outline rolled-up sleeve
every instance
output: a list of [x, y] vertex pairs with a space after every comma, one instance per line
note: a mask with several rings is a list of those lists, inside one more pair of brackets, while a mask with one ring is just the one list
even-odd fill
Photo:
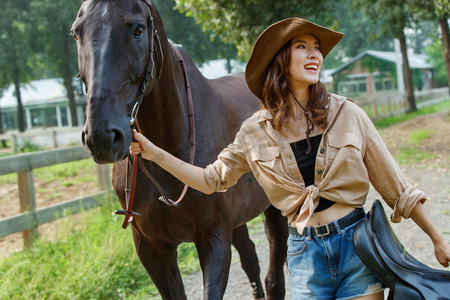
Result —
[[236, 184], [239, 178], [246, 172], [250, 171], [250, 167], [247, 161], [247, 147], [246, 147], [243, 129], [241, 129], [237, 134], [233, 143], [223, 150], [221, 152], [215, 162], [207, 166], [204, 173], [206, 182], [207, 182], [210, 188], [217, 192], [225, 192], [230, 187]]
[[412, 210], [420, 200], [423, 204], [427, 199], [425, 193], [412, 186], [407, 180], [385, 145], [377, 130], [369, 118], [365, 116], [366, 135], [366, 151], [364, 157], [364, 163], [368, 171], [370, 181], [374, 187], [384, 200], [393, 210], [391, 217], [391, 221], [396, 223], [401, 221], [404, 218], [409, 218]]

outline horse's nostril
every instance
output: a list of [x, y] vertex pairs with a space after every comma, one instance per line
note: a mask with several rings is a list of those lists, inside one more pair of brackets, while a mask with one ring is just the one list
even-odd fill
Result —
[[120, 130], [114, 129], [113, 130], [113, 145], [120, 145], [124, 142], [124, 138], [123, 134]]
[[81, 133], [81, 140], [83, 145], [87, 144], [86, 143], [86, 133], [84, 129]]

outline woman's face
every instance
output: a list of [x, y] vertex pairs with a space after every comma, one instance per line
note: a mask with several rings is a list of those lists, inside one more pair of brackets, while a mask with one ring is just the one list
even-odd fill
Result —
[[289, 73], [287, 77], [289, 85], [291, 89], [304, 88], [319, 81], [319, 76], [323, 60], [323, 56], [319, 48], [319, 43], [313, 35], [309, 34], [300, 34], [293, 38], [290, 46], [291, 48], [291, 57], [289, 67]]

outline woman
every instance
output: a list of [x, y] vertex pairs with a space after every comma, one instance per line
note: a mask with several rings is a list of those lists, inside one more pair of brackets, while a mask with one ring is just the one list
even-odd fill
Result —
[[383, 286], [373, 273], [364, 266], [355, 251], [352, 240], [353, 226], [366, 215], [362, 209], [371, 183], [393, 210], [392, 221], [398, 222], [403, 218], [411, 217], [430, 237], [434, 245], [436, 257], [442, 265], [448, 266], [450, 258], [450, 248], [425, 211], [422, 204], [427, 200], [426, 195], [409, 184], [392, 158], [370, 120], [359, 107], [344, 97], [327, 93], [325, 87], [318, 81], [323, 59], [344, 35], [299, 18], [289, 18], [269, 26], [257, 39], [245, 71], [246, 80], [250, 90], [261, 100], [262, 108], [243, 123], [233, 143], [223, 150], [215, 162], [204, 169], [184, 162], [157, 147], [136, 131], [134, 135], [138, 142], [133, 142], [130, 147], [131, 154], [142, 154], [143, 158], [153, 161], [191, 187], [207, 194], [224, 191], [236, 183], [242, 174], [251, 170], [271, 201], [288, 219], [290, 232], [288, 242], [288, 263], [291, 275], [291, 294], [293, 298], [350, 299], [362, 297], [366, 299], [383, 299]]

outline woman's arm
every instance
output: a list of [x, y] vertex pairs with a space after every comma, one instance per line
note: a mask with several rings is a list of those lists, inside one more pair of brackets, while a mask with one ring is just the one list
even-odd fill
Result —
[[131, 142], [130, 147], [130, 153], [133, 155], [141, 154], [143, 158], [154, 162], [184, 183], [192, 188], [197, 190], [206, 194], [211, 194], [214, 192], [207, 183], [204, 174], [204, 169], [185, 162], [156, 146], [144, 136], [136, 131], [134, 131], [133, 135], [137, 142]]
[[422, 202], [418, 202], [413, 209], [411, 213], [411, 217], [418, 226], [429, 236], [433, 243], [436, 257], [440, 264], [446, 267], [450, 266], [449, 265], [450, 259], [450, 246], [446, 242], [441, 232], [437, 228], [426, 211], [425, 207], [423, 206]]

